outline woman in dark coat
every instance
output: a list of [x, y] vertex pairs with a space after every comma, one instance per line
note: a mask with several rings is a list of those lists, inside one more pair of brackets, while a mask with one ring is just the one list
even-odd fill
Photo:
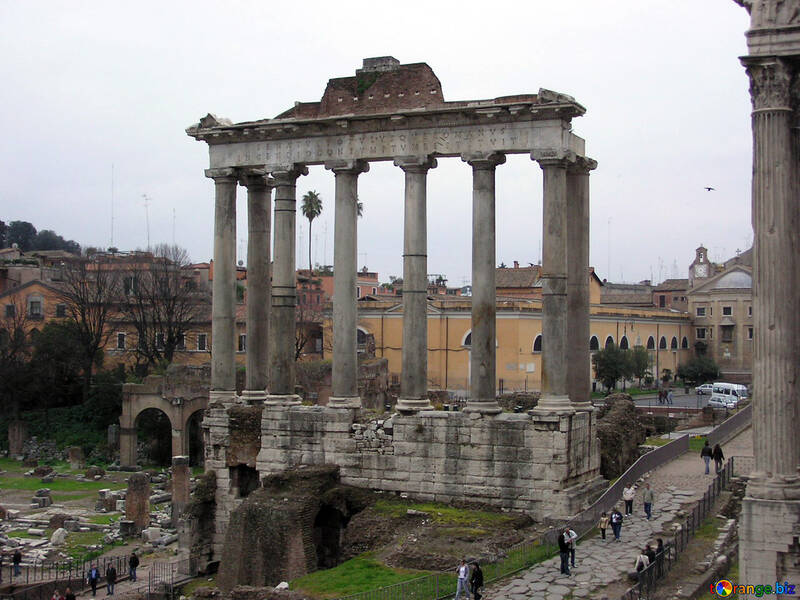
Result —
[[716, 444], [713, 449], [712, 453], [712, 457], [715, 462], [716, 472], [719, 473], [722, 469], [722, 465], [724, 457], [720, 444]]
[[471, 591], [473, 596], [473, 600], [480, 600], [481, 596], [479, 589], [483, 587], [484, 583], [483, 577], [483, 573], [478, 562], [474, 563], [474, 568], [472, 572], [470, 581], [471, 587]]

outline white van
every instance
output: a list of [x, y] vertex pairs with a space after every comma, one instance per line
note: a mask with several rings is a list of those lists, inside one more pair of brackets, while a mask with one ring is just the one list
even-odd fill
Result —
[[713, 383], [712, 393], [709, 402], [709, 406], [714, 406], [731, 408], [735, 408], [740, 400], [747, 399], [747, 387], [741, 384], [723, 383]]

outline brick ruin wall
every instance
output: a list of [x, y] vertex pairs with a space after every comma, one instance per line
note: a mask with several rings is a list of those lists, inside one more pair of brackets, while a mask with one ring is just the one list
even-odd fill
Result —
[[243, 452], [236, 423], [242, 423], [242, 406], [211, 405], [203, 422], [206, 434], [206, 469], [215, 470], [217, 480], [214, 549], [221, 551], [231, 511], [241, 504], [234, 473], [244, 456], [248, 466], [256, 468], [260, 478], [298, 465], [339, 465], [342, 483], [364, 488], [407, 494], [417, 499], [444, 502], [460, 501], [486, 504], [525, 512], [537, 520], [574, 514], [601, 492], [604, 481], [600, 476], [600, 458], [595, 413], [581, 412], [564, 415], [536, 415], [504, 413], [491, 418], [468, 413], [433, 411], [407, 416], [396, 415], [386, 421], [354, 422], [355, 411], [299, 406], [287, 408], [247, 407], [248, 420], [260, 420], [260, 437], [257, 458], [253, 449]]

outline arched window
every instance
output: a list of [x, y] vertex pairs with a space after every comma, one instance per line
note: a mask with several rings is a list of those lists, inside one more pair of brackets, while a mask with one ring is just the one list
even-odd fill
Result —
[[655, 341], [653, 337], [654, 336], [649, 336], [647, 343], [647, 346], [646, 346], [648, 350], [654, 350], [655, 348]]
[[466, 335], [462, 342], [462, 346], [469, 347], [471, 347], [471, 331], [469, 331]]
[[614, 343], [613, 337], [609, 335], [606, 339], [605, 344], [605, 349], [609, 349], [609, 348], [613, 347]]
[[620, 349], [625, 350], [629, 349], [629, 347], [628, 340], [626, 336], [623, 336], [620, 341], [619, 345]]
[[666, 337], [662, 336], [659, 343], [659, 349], [667, 349], [667, 342]]
[[599, 342], [597, 336], [592, 335], [590, 339], [589, 347], [590, 351], [598, 351], [599, 349]]
[[368, 332], [365, 330], [359, 327], [358, 329], [357, 327], [357, 343], [360, 344], [366, 344]]
[[535, 338], [533, 346], [533, 352], [536, 353], [540, 353], [542, 350], [542, 335], [540, 334]]
[[677, 350], [678, 348], [678, 342], [677, 337], [673, 336], [670, 347], [673, 350]]
[[682, 339], [681, 346], [682, 349], [688, 349], [689, 345], [688, 344], [688, 340], [686, 336], [685, 335]]

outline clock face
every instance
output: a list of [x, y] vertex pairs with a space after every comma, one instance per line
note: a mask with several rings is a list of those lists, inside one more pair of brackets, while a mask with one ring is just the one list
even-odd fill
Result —
[[695, 275], [698, 277], [706, 277], [708, 274], [708, 268], [707, 264], [700, 264], [695, 266]]

